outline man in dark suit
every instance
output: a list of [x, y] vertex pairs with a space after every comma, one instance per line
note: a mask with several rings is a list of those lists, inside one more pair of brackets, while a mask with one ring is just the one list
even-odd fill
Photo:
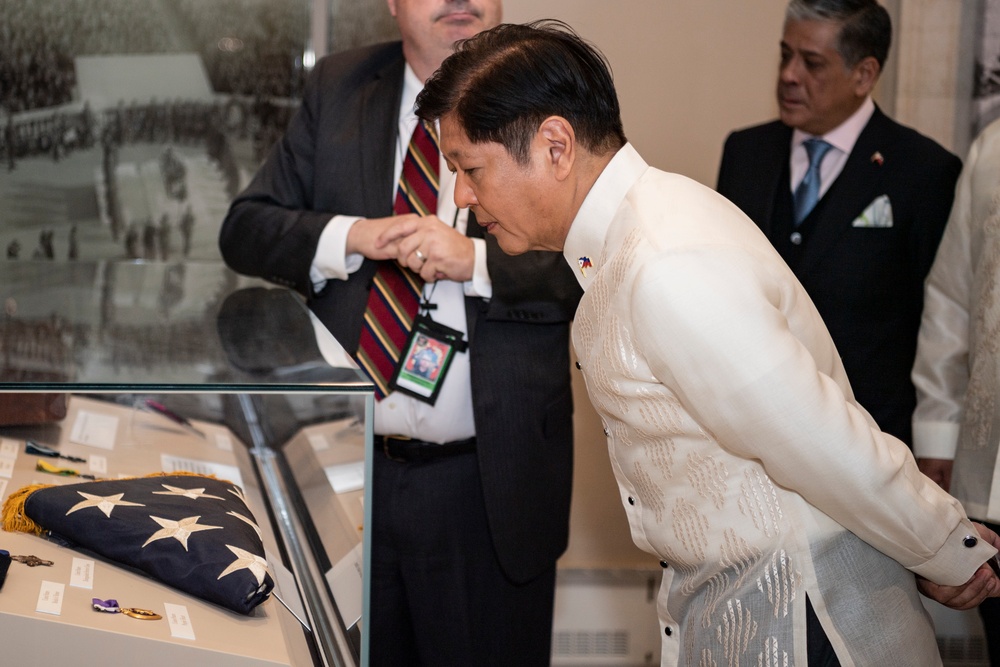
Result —
[[297, 289], [349, 353], [359, 353], [373, 276], [388, 263], [404, 264], [427, 281], [421, 295], [433, 320], [459, 332], [469, 348], [454, 355], [434, 405], [389, 388], [375, 406], [376, 452], [373, 471], [372, 582], [369, 665], [544, 665], [549, 663], [556, 560], [567, 544], [572, 458], [572, 402], [569, 373], [568, 326], [582, 292], [557, 252], [508, 257], [453, 200], [454, 177], [442, 166], [436, 209], [425, 214], [393, 215], [393, 199], [410, 137], [418, 123], [412, 105], [424, 82], [451, 51], [454, 42], [500, 22], [500, 0], [388, 0], [403, 40], [323, 58], [312, 73], [299, 112], [248, 188], [233, 203], [219, 236], [223, 256], [233, 269]]
[[916, 395], [910, 378], [923, 302], [923, 283], [931, 265], [949, 213], [961, 164], [959, 159], [928, 138], [889, 119], [873, 102], [870, 96], [888, 54], [892, 28], [888, 14], [875, 0], [791, 0], [786, 11], [777, 90], [780, 120], [732, 133], [726, 141], [716, 189], [740, 207], [765, 233], [794, 272], [818, 308], [841, 355], [857, 400], [871, 413], [881, 428], [912, 446], [911, 421]]

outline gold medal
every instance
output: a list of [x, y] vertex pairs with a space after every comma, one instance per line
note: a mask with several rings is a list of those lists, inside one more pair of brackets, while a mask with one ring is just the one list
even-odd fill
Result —
[[163, 619], [161, 615], [151, 610], [136, 608], [120, 607], [116, 599], [103, 600], [98, 598], [93, 598], [92, 603], [92, 607], [96, 611], [107, 613], [120, 613], [129, 617], [141, 620], [156, 620]]
[[135, 608], [122, 608], [121, 613], [133, 618], [141, 620], [158, 620], [162, 618], [162, 616], [150, 610]]

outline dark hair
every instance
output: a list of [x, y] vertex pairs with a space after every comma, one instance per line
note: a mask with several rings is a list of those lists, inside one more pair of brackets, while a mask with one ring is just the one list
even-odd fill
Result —
[[790, 0], [786, 10], [786, 21], [797, 20], [830, 20], [842, 23], [838, 38], [836, 48], [848, 68], [852, 68], [863, 59], [870, 56], [876, 59], [881, 69], [886, 61], [891, 43], [892, 31], [891, 20], [886, 9], [875, 0]]
[[457, 49], [428, 81], [417, 99], [417, 115], [425, 121], [433, 121], [453, 112], [472, 143], [495, 142], [502, 144], [511, 156], [523, 165], [528, 159], [530, 142], [544, 119], [554, 115], [563, 117], [572, 125], [577, 139], [586, 150], [599, 155], [619, 149], [626, 141], [622, 125], [619, 105], [609, 65], [603, 55], [561, 21], [543, 20], [525, 24], [503, 24], [459, 43]]

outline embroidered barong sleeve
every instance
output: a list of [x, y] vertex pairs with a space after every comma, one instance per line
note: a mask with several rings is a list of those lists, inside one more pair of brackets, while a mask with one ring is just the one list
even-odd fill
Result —
[[961, 585], [995, 550], [981, 540], [974, 549], [963, 546], [963, 537], [978, 534], [958, 502], [919, 472], [907, 446], [878, 430], [865, 412], [854, 404], [844, 379], [830, 376], [843, 371], [814, 308], [791, 307], [789, 301], [807, 298], [779, 261], [753, 255], [755, 251], [724, 243], [682, 244], [647, 257], [630, 291], [632, 325], [637, 345], [657, 379], [673, 389], [686, 409], [724, 448], [741, 457], [759, 460], [775, 482], [802, 495], [810, 504], [910, 570], [939, 584]]
[[[919, 458], [954, 459], [969, 379], [969, 353], [970, 315], [974, 276], [973, 253], [973, 221], [978, 219], [981, 225], [986, 211], [976, 209], [975, 202], [992, 198], [1000, 162], [1000, 151], [992, 161], [998, 164], [983, 164], [981, 149], [985, 137], [981, 137], [973, 145], [957, 187], [954, 205], [933, 265], [925, 286], [925, 300], [918, 340], [917, 354], [912, 375], [918, 400], [913, 419], [914, 455]], [[983, 173], [989, 173], [988, 183], [981, 182]]]

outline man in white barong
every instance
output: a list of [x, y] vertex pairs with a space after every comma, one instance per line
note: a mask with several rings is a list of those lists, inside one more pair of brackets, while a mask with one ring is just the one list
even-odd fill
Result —
[[417, 102], [419, 117], [440, 122], [442, 151], [456, 177], [455, 203], [470, 210], [506, 253], [561, 249], [585, 291], [574, 322], [573, 342], [591, 399], [603, 421], [614, 471], [635, 542], [658, 559], [665, 570], [657, 607], [662, 634], [662, 665], [941, 665], [933, 631], [917, 589], [955, 608], [967, 608], [1000, 591], [1000, 582], [986, 565], [1000, 541], [992, 531], [969, 520], [961, 505], [920, 472], [905, 444], [882, 432], [854, 398], [834, 345], [807, 294], [755, 225], [724, 197], [686, 178], [649, 167], [625, 138], [611, 73], [603, 56], [561, 23], [542, 22], [525, 26], [505, 24], [462, 43], [426, 85]]

